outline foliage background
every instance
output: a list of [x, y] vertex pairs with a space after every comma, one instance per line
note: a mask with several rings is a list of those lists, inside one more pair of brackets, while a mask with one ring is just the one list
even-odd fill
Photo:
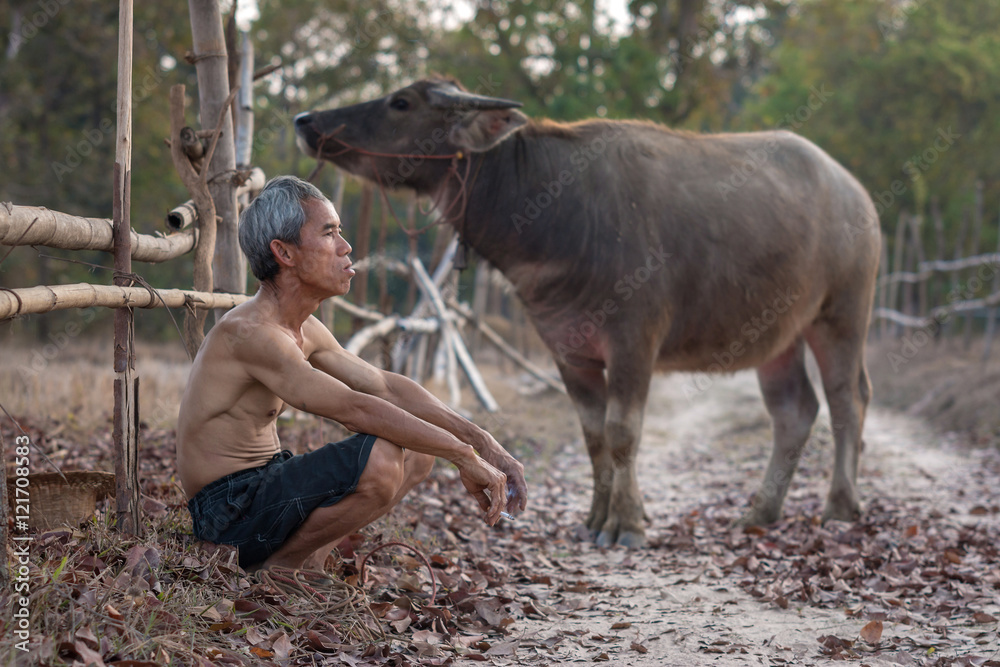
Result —
[[[433, 72], [451, 74], [473, 89], [484, 80], [496, 84], [499, 95], [523, 101], [528, 114], [570, 121], [591, 116], [642, 118], [696, 131], [743, 131], [784, 127], [810, 138], [849, 168], [881, 204], [883, 230], [891, 230], [901, 209], [926, 215], [935, 199], [942, 210], [949, 240], [971, 208], [975, 181], [983, 181], [987, 222], [980, 247], [991, 251], [996, 244], [995, 217], [1000, 201], [1000, 164], [994, 157], [1000, 128], [1000, 2], [969, 0], [957, 3], [920, 0], [629, 0], [612, 6], [595, 0], [478, 0], [474, 2], [378, 0], [260, 0], [260, 17], [250, 27], [259, 65], [280, 61], [281, 67], [257, 84], [254, 162], [269, 174], [307, 175], [315, 165], [295, 148], [290, 119], [301, 111], [368, 99]], [[43, 206], [80, 215], [110, 217], [116, 75], [117, 5], [99, 0], [0, 0], [0, 201]], [[145, 234], [160, 230], [165, 212], [188, 197], [173, 170], [163, 140], [168, 133], [167, 95], [171, 84], [188, 84], [190, 124], [195, 124], [195, 68], [184, 59], [191, 42], [186, 2], [136, 3], [132, 227]], [[40, 251], [18, 247], [0, 266], [0, 285], [10, 287], [83, 281], [110, 282], [106, 272], [39, 256]], [[190, 286], [190, 260], [136, 267], [154, 286]], [[46, 338], [73, 314], [56, 313], [3, 325], [7, 331]], [[141, 334], [150, 339], [175, 337], [165, 313], [148, 310], [137, 318]], [[349, 181], [342, 210], [349, 229], [357, 215], [359, 186]], [[109, 255], [40, 250], [43, 254], [109, 265]], [[389, 215], [390, 251], [402, 255], [407, 243]], [[318, 185], [329, 193], [334, 189], [334, 169], [325, 169]], [[111, 314], [101, 314], [86, 333], [102, 332]], [[941, 132], [957, 137], [943, 150], [934, 149]]]

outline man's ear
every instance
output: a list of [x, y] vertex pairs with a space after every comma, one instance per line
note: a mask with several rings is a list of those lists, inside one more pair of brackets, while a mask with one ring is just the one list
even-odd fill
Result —
[[285, 267], [290, 267], [295, 265], [287, 243], [277, 239], [271, 239], [269, 246], [274, 257], [280, 266]]
[[460, 119], [452, 129], [449, 137], [453, 143], [472, 152], [482, 152], [488, 150], [522, 127], [528, 122], [528, 118], [522, 113], [514, 109], [500, 109], [471, 113]]

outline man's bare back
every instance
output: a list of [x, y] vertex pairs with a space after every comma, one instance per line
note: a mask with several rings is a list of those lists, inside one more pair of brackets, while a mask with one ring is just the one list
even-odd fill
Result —
[[[233, 309], [210, 331], [193, 366], [181, 404], [177, 433], [177, 462], [180, 481], [187, 496], [192, 497], [207, 484], [233, 472], [266, 464], [280, 449], [276, 426], [277, 418], [287, 407], [283, 400], [251, 376], [233, 354], [233, 345], [241, 339], [247, 340], [255, 328], [274, 324], [262, 324], [267, 318], [258, 312], [262, 305], [252, 300]], [[310, 344], [306, 341], [303, 356], [308, 357]]]
[[[408, 378], [375, 368], [347, 351], [312, 314], [326, 297], [347, 294], [354, 273], [336, 211], [317, 189], [290, 176], [271, 181], [241, 218], [240, 242], [261, 285], [256, 297], [227, 313], [207, 335], [197, 355], [180, 408], [177, 435], [177, 470], [191, 509], [197, 536], [244, 546], [266, 565], [321, 565], [333, 543], [385, 513], [428, 474], [434, 458], [444, 458], [454, 463], [466, 488], [485, 512], [484, 520], [492, 526], [506, 507], [522, 511], [527, 500], [522, 467], [486, 432], [466, 420]], [[276, 428], [277, 417], [288, 405], [339, 422], [361, 438], [328, 445], [301, 458], [281, 450]], [[286, 514], [305, 511], [309, 515], [288, 522]], [[300, 486], [309, 488], [306, 499], [294, 495]], [[280, 513], [277, 518], [256, 516], [256, 511]], [[279, 522], [290, 532], [273, 533]], [[285, 478], [275, 470], [296, 470]], [[314, 469], [314, 459], [326, 469]], [[279, 486], [267, 485], [279, 476]]]

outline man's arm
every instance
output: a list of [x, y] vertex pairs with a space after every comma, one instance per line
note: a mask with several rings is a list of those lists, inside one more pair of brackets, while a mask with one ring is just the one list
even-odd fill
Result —
[[307, 335], [315, 337], [317, 349], [308, 360], [315, 367], [347, 384], [351, 389], [381, 398], [414, 416], [449, 432], [463, 442], [468, 443], [490, 464], [506, 474], [508, 489], [512, 492], [507, 505], [522, 512], [526, 505], [527, 492], [522, 465], [507, 452], [488, 432], [461, 416], [417, 383], [402, 375], [378, 369], [343, 349], [330, 332], [316, 318], [311, 318], [303, 325]]
[[447, 459], [456, 465], [465, 486], [487, 513], [486, 522], [493, 525], [506, 505], [506, 476], [486, 461], [477, 457], [471, 446], [463, 442], [447, 431], [420, 419], [379, 397], [356, 391], [335, 377], [312, 367], [291, 337], [276, 326], [265, 325], [256, 327], [252, 334], [233, 346], [234, 355], [251, 376], [288, 404], [301, 410], [338, 421], [352, 431], [371, 434], [421, 453]]

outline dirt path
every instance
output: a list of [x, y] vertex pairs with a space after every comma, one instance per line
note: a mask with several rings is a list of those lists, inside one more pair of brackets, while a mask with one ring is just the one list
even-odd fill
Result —
[[[996, 616], [1000, 616], [1000, 571], [987, 537], [984, 554], [962, 547], [970, 538], [959, 536], [951, 549], [947, 537], [968, 526], [974, 535], [997, 535], [1000, 499], [1000, 464], [994, 451], [970, 451], [933, 433], [917, 420], [876, 409], [869, 411], [859, 483], [871, 523], [852, 533], [848, 524], [814, 525], [828, 487], [832, 450], [828, 415], [821, 413], [785, 505], [786, 522], [749, 535], [728, 529], [760, 479], [770, 451], [770, 428], [753, 373], [697, 380], [708, 391], [691, 393], [691, 376], [654, 377], [639, 460], [639, 479], [651, 521], [648, 548], [641, 551], [601, 550], [572, 539], [574, 527], [589, 504], [590, 467], [579, 438], [534, 472], [536, 498], [522, 525], [544, 527], [549, 538], [527, 554], [530, 580], [517, 590], [535, 612], [509, 628], [517, 650], [493, 650], [493, 664], [555, 665], [596, 661], [641, 667], [670, 665], [827, 664], [835, 657], [860, 659], [864, 664], [950, 664], [963, 656], [1000, 661]], [[573, 426], [568, 399], [550, 394], [538, 397], [505, 396], [518, 420], [506, 426], [525, 435], [558, 436]], [[948, 567], [967, 567], [981, 575], [975, 582], [937, 587]], [[957, 587], [953, 600], [943, 598], [935, 616], [898, 589], [933, 598]], [[857, 639], [869, 619], [884, 619], [881, 640], [871, 645]], [[802, 551], [799, 541], [824, 540], [824, 548]], [[878, 568], [895, 558], [901, 569], [884, 576]], [[926, 578], [910, 585], [891, 577], [913, 573]], [[944, 563], [937, 578], [928, 563]], [[822, 577], [801, 583], [818, 568]], [[852, 561], [861, 569], [850, 579]]]

